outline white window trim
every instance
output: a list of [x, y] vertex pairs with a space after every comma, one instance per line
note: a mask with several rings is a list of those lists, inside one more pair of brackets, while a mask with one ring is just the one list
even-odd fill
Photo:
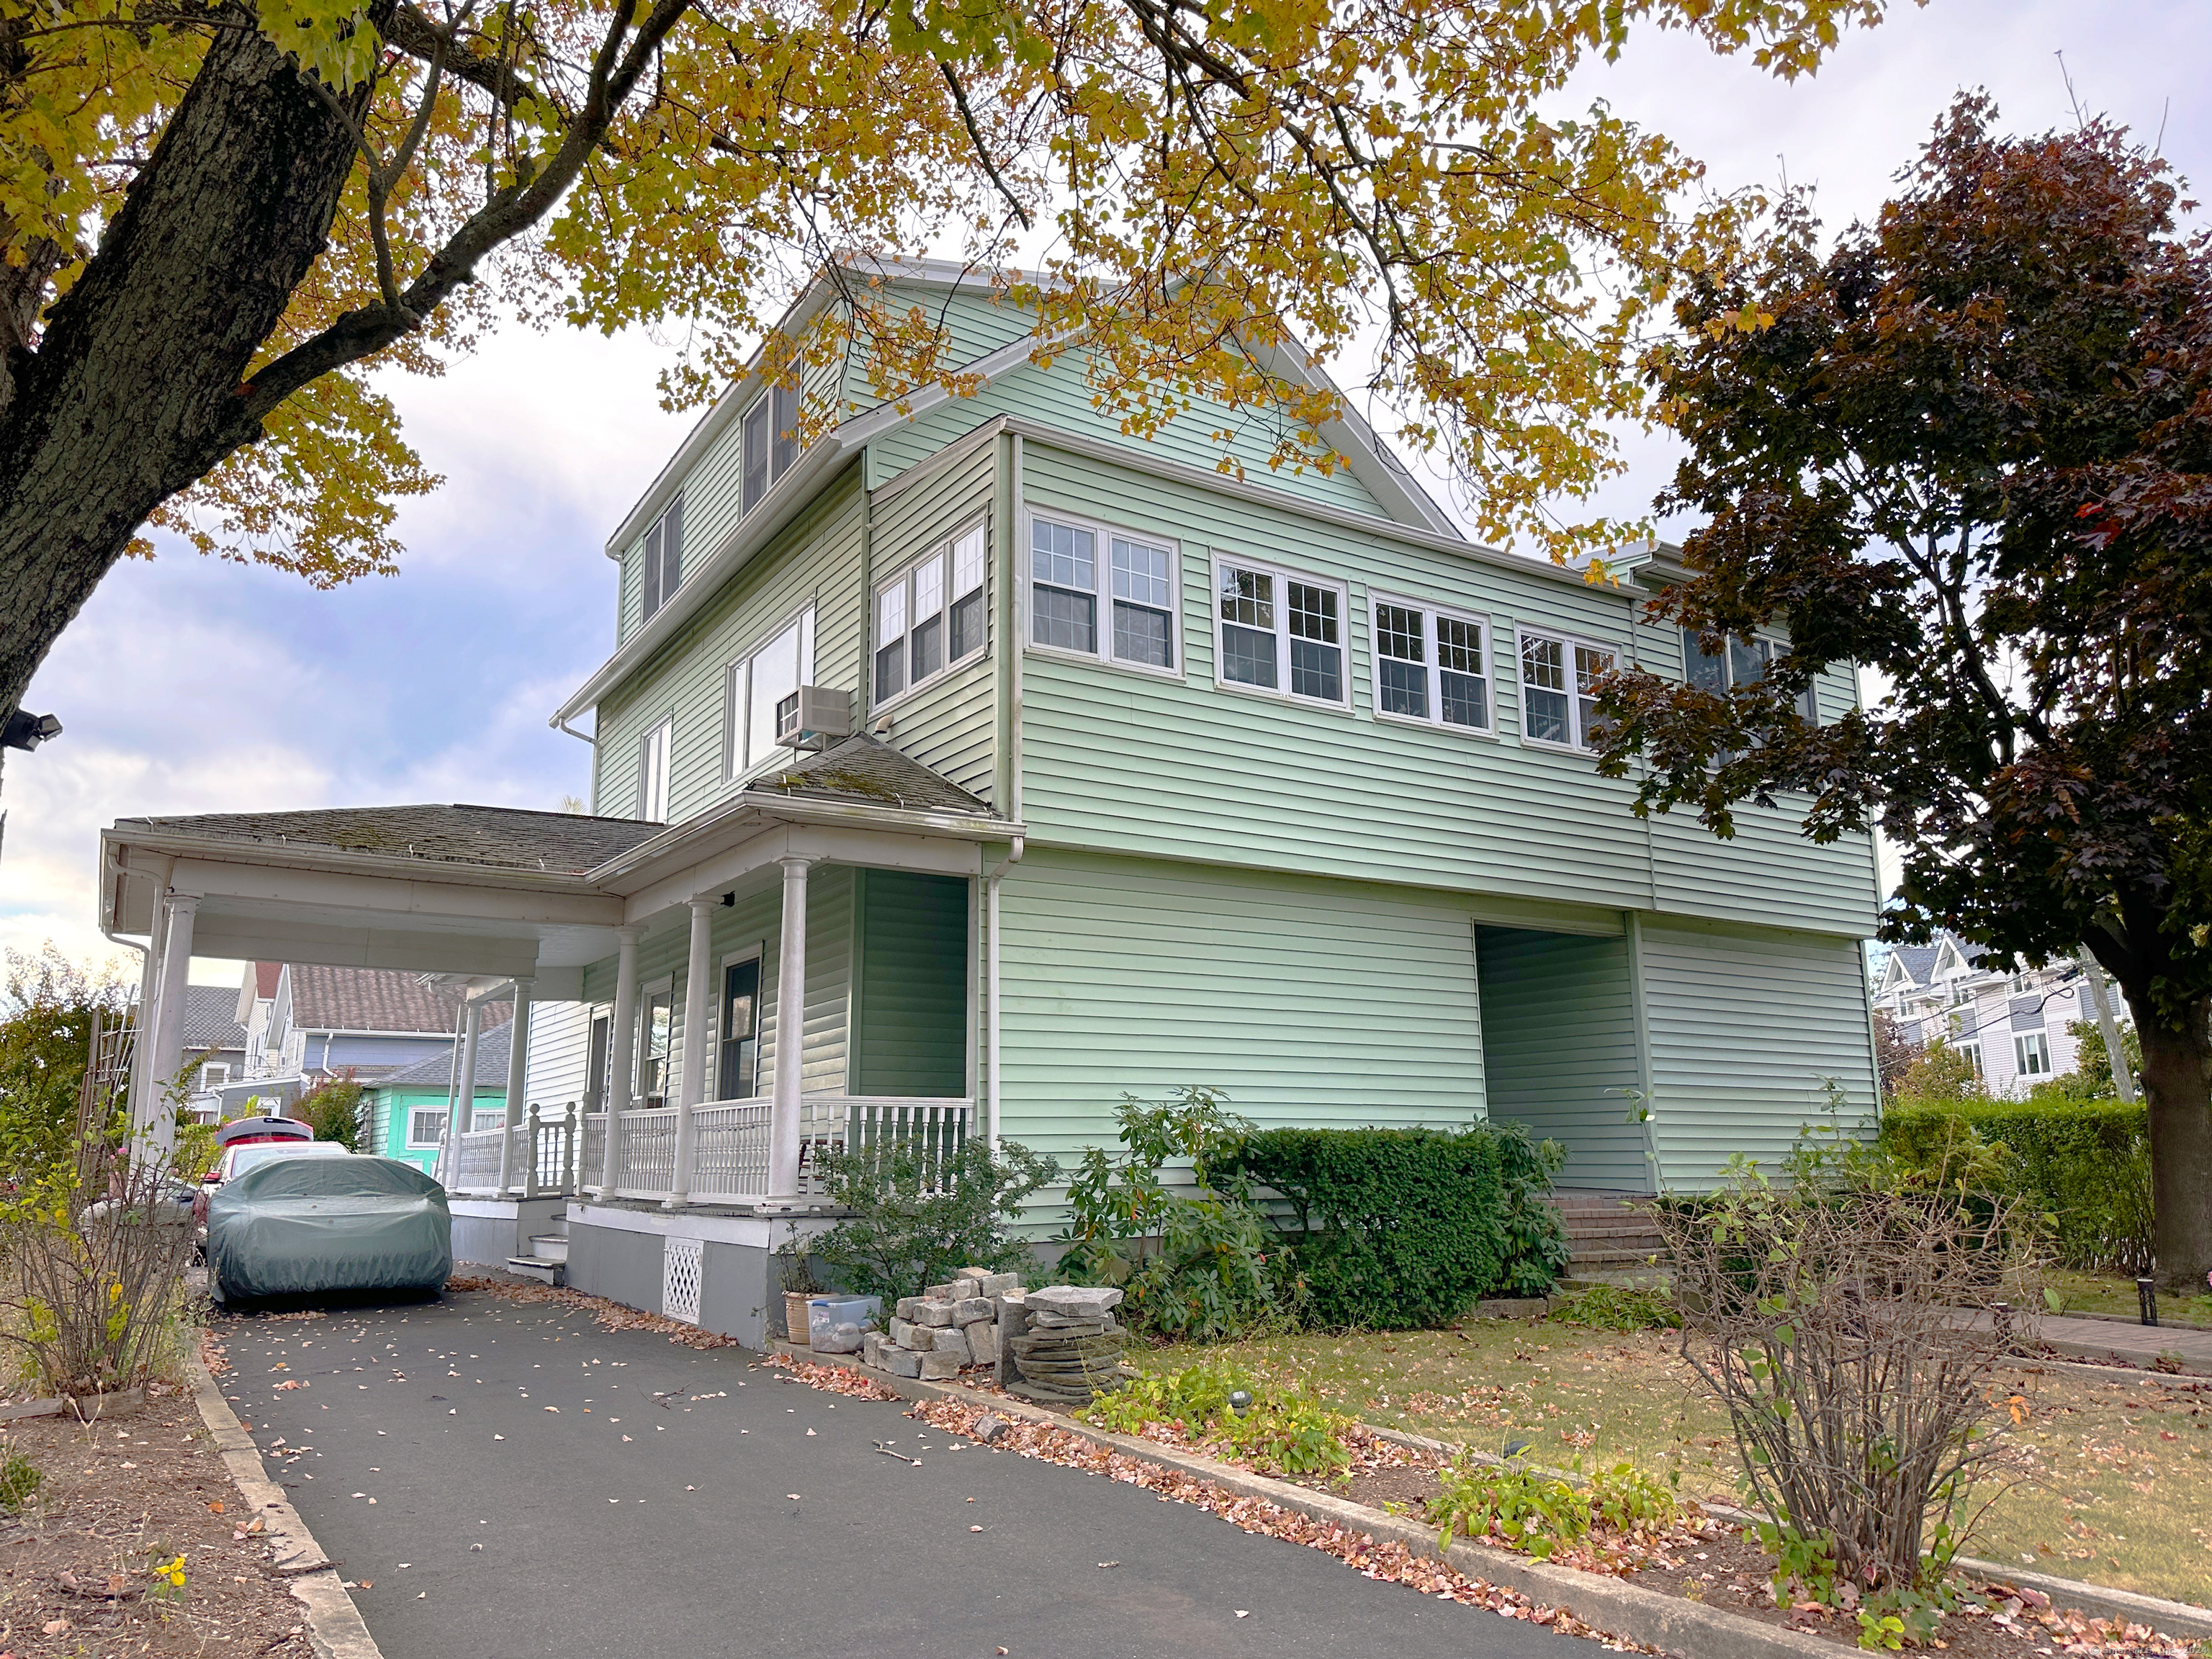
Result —
[[[1771, 668], [1775, 661], [1791, 653], [1791, 642], [1786, 635], [1765, 629], [1754, 629], [1752, 638], [1767, 647], [1766, 666]], [[1685, 684], [1690, 684], [1692, 631], [1677, 624], [1676, 637], [1682, 651], [1682, 678]], [[1810, 698], [1813, 711], [1812, 724], [1822, 724], [1820, 718], [1819, 683], [1817, 678], [1803, 695]], [[1733, 660], [1724, 655], [1723, 659], [1729, 664], [1729, 689], [1735, 689]], [[1807, 712], [1802, 702], [1792, 705], [1802, 716]]]
[[[992, 637], [991, 602], [993, 554], [989, 544], [987, 514], [980, 514], [923, 552], [912, 557], [887, 577], [872, 584], [867, 603], [869, 651], [865, 668], [869, 684], [869, 706], [872, 710], [893, 707], [956, 671], [988, 656]], [[908, 641], [908, 666], [911, 670], [911, 637], [915, 620], [913, 609], [913, 583], [916, 569], [933, 558], [942, 562], [945, 574], [945, 591], [939, 615], [945, 622], [946, 649], [950, 648], [953, 605], [963, 594], [953, 592], [952, 550], [970, 532], [984, 531], [983, 626], [981, 641], [957, 659], [948, 656], [937, 670], [921, 680], [908, 679], [900, 690], [885, 698], [873, 695], [877, 658], [885, 642], [880, 636], [880, 595], [902, 583], [906, 589], [907, 629], [899, 638]]]
[[[229, 1062], [204, 1061], [199, 1067], [199, 1088], [205, 1091], [226, 1085], [231, 1081], [231, 1066]], [[216, 1072], [222, 1073], [221, 1078], [213, 1078], [210, 1074]]]
[[738, 764], [739, 754], [750, 722], [751, 676], [745, 672], [767, 647], [797, 623], [801, 625], [799, 684], [809, 684], [817, 624], [805, 620], [817, 610], [817, 594], [812, 593], [750, 641], [745, 649], [726, 660], [724, 671], [722, 781], [726, 784], [748, 782], [772, 766], [784, 764], [787, 757], [781, 753], [750, 757], [741, 769]]
[[[720, 1084], [719, 1069], [723, 1043], [720, 1023], [723, 1005], [723, 991], [728, 968], [748, 962], [764, 962], [764, 943], [757, 942], [724, 955], [718, 962], [708, 1020], [710, 1030], [707, 1079], [708, 1103], [719, 1103]], [[754, 1017], [756, 1054], [755, 1096], [743, 1098], [761, 1099], [760, 1051], [765, 1024], [768, 977], [763, 965]]]
[[1566, 670], [1569, 678], [1567, 692], [1570, 715], [1578, 739], [1582, 737], [1577, 692], [1574, 684], [1573, 650], [1578, 647], [1607, 653], [1617, 670], [1628, 653], [1620, 646], [1561, 629], [1539, 625], [1516, 623], [1513, 676], [1521, 744], [1551, 752], [1589, 757], [1596, 754], [1595, 749], [1582, 741], [1565, 743], [1530, 736], [1527, 707], [1527, 685], [1523, 674], [1523, 644], [1529, 638], [1561, 642], [1567, 649]]
[[[665, 815], [673, 810], [673, 711], [669, 711], [643, 728], [640, 733], [635, 752], [636, 761], [635, 794], [632, 816], [640, 822], [672, 822]], [[662, 758], [663, 781], [662, 816], [658, 818], [649, 817], [646, 810], [648, 805], [648, 781], [645, 760], [646, 750], [657, 732], [665, 734]]]
[[[1349, 590], [1346, 582], [1260, 560], [1217, 551], [1212, 558], [1207, 602], [1212, 633], [1214, 684], [1218, 689], [1305, 707], [1346, 714], [1354, 713], [1352, 690], [1354, 677]], [[1219, 578], [1224, 566], [1270, 576], [1277, 585], [1275, 601], [1279, 685], [1273, 689], [1224, 678], [1222, 670], [1224, 657]], [[1285, 584], [1292, 582], [1334, 591], [1339, 599], [1340, 647], [1343, 659], [1340, 702], [1295, 692], [1289, 688], [1289, 606]]]
[[[673, 1000], [673, 975], [672, 972], [640, 986], [637, 993], [636, 1030], [633, 1048], [633, 1073], [630, 1094], [634, 1104], [647, 1097], [642, 1087], [643, 1070], [647, 1058], [648, 1015], [650, 998], [665, 993], [670, 997], [671, 1045], [666, 1060], [670, 1074], [667, 1081], [673, 1084], [680, 1050], [679, 1006]], [[663, 1094], [664, 1102], [673, 1100], [678, 1091], [671, 1087]]]
[[[2047, 1078], [2053, 1074], [2054, 1058], [2047, 1032], [2017, 1032], [2014, 1036], [2015, 1074], [2022, 1077]], [[2028, 1045], [2032, 1042], [2039, 1047], [2042, 1066], [2038, 1069], [2031, 1069], [2027, 1063]]]
[[[1494, 656], [1495, 629], [1486, 614], [1401, 594], [1370, 590], [1366, 597], [1370, 665], [1371, 713], [1379, 720], [1419, 729], [1439, 730], [1460, 735], [1495, 738], [1498, 735], [1498, 701]], [[1431, 654], [1426, 663], [1429, 707], [1436, 712], [1424, 718], [1387, 711], [1383, 708], [1380, 634], [1376, 611], [1382, 605], [1420, 611], [1428, 619], [1425, 648]], [[1481, 727], [1443, 720], [1435, 619], [1439, 617], [1478, 626], [1481, 631], [1481, 651], [1488, 723]]]
[[[1020, 639], [1024, 653], [1064, 661], [1101, 665], [1160, 680], [1180, 682], [1186, 678], [1187, 634], [1183, 604], [1182, 544], [1178, 539], [1034, 501], [1025, 504], [1022, 520], [1018, 586]], [[1093, 598], [1097, 605], [1094, 623], [1099, 649], [1090, 653], [1038, 642], [1033, 637], [1034, 521], [1040, 518], [1087, 531], [1093, 538]], [[1164, 550], [1168, 554], [1172, 642], [1177, 661], [1165, 667], [1120, 658], [1113, 651], [1110, 542], [1115, 536]]]
[[444, 1138], [442, 1133], [436, 1139], [419, 1140], [415, 1138], [416, 1116], [417, 1113], [434, 1112], [442, 1118], [448, 1116], [450, 1104], [446, 1106], [429, 1104], [416, 1105], [407, 1108], [407, 1118], [405, 1146], [410, 1150], [434, 1150], [442, 1145]]

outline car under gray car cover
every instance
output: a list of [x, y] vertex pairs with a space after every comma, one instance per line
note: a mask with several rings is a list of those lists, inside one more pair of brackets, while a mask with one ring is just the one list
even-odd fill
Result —
[[411, 1290], [440, 1287], [452, 1273], [451, 1218], [447, 1195], [437, 1182], [410, 1164], [388, 1158], [357, 1156], [343, 1158], [273, 1158], [231, 1179], [212, 1195], [208, 1212], [206, 1250], [211, 1282], [224, 1299], [352, 1290]]

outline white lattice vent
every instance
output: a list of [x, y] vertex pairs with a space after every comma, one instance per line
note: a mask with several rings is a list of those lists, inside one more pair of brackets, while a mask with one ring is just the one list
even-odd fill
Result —
[[703, 1241], [694, 1238], [669, 1237], [664, 1241], [663, 1312], [669, 1318], [696, 1324], [700, 1321], [703, 1270]]

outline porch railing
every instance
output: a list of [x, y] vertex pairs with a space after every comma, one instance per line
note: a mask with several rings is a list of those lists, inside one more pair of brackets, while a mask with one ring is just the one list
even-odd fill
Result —
[[[606, 1182], [607, 1113], [581, 1111], [573, 1103], [556, 1109], [533, 1105], [524, 1122], [463, 1133], [448, 1190], [471, 1195], [538, 1196], [588, 1192], [631, 1200], [661, 1200], [674, 1192], [680, 1107], [629, 1109], [613, 1118], [617, 1156], [612, 1182]], [[963, 1098], [816, 1095], [801, 1097], [799, 1126], [799, 1196], [820, 1197], [824, 1191], [818, 1160], [824, 1151], [879, 1147], [903, 1139], [915, 1146], [924, 1161], [925, 1190], [937, 1190], [970, 1131], [974, 1103]], [[691, 1109], [690, 1164], [686, 1188], [690, 1202], [754, 1204], [769, 1197], [773, 1106], [767, 1097], [704, 1103]], [[506, 1188], [501, 1188], [501, 1139], [507, 1138]]]

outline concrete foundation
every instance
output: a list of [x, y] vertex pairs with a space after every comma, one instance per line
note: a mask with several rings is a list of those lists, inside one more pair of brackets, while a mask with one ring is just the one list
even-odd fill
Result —
[[817, 1217], [791, 1220], [708, 1208], [670, 1211], [569, 1200], [566, 1208], [568, 1252], [565, 1282], [574, 1289], [651, 1312], [662, 1313], [665, 1244], [670, 1238], [702, 1240], [700, 1326], [756, 1349], [784, 1329], [781, 1302], [783, 1263], [775, 1254], [792, 1238], [824, 1231], [835, 1222]]
[[532, 1234], [555, 1231], [568, 1200], [557, 1197], [532, 1200], [506, 1200], [454, 1197], [448, 1200], [453, 1222], [453, 1253], [456, 1262], [504, 1268], [510, 1257], [528, 1255]]

